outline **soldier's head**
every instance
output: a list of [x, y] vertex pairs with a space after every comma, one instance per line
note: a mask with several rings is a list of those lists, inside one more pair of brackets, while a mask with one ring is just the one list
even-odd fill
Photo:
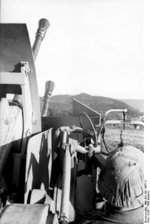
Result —
[[106, 200], [108, 202], [113, 206], [127, 210], [134, 209], [140, 207], [144, 205], [144, 174], [143, 169], [144, 156], [143, 152], [136, 148], [131, 146], [125, 146], [113, 151], [109, 156], [106, 161], [105, 169], [101, 171], [99, 181], [99, 188], [102, 195]]

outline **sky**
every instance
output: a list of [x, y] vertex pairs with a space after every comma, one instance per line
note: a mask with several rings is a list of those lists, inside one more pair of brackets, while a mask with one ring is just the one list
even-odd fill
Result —
[[46, 18], [50, 21], [50, 26], [44, 39], [35, 63], [38, 83], [39, 95], [44, 96], [45, 82], [49, 80], [55, 81], [55, 86], [54, 95], [59, 94], [72, 94], [87, 93], [92, 95], [103, 96], [121, 99], [144, 99], [144, 0], [1, 0], [1, 23], [26, 23], [28, 28], [31, 44], [33, 46], [34, 41], [39, 19]]

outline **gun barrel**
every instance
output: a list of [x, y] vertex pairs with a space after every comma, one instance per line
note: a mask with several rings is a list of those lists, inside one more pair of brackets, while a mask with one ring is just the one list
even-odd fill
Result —
[[45, 85], [45, 89], [44, 102], [42, 110], [42, 117], [43, 117], [47, 116], [48, 112], [49, 102], [49, 100], [51, 96], [55, 86], [55, 83], [52, 81], [47, 81]]
[[36, 60], [37, 56], [41, 43], [45, 36], [46, 32], [50, 25], [49, 21], [46, 19], [40, 19], [39, 21], [39, 25], [37, 30], [35, 40], [32, 48], [34, 61]]

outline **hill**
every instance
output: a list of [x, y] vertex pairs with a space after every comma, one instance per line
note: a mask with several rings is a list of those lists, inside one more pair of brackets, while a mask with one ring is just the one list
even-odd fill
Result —
[[122, 99], [124, 100], [120, 100], [131, 106], [143, 113], [144, 111], [144, 100], [130, 99]]
[[[80, 93], [82, 94], [74, 95], [56, 95], [52, 96], [50, 100], [48, 116], [71, 116], [72, 114], [72, 106], [73, 98], [77, 99], [78, 100], [95, 110], [103, 115], [104, 115], [105, 112], [110, 109], [122, 109], [126, 108], [128, 111], [128, 118], [130, 119], [134, 117], [139, 117], [141, 114], [141, 112], [133, 107], [127, 104], [126, 103], [116, 99], [99, 96], [94, 96], [84, 93]], [[41, 105], [42, 103], [42, 97], [41, 100]]]

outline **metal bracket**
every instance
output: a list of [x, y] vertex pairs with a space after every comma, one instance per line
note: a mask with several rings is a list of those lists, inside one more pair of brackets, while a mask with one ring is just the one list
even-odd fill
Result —
[[21, 64], [21, 73], [25, 73], [23, 74], [29, 75], [31, 72], [29, 65], [29, 63], [24, 61], [22, 61]]

